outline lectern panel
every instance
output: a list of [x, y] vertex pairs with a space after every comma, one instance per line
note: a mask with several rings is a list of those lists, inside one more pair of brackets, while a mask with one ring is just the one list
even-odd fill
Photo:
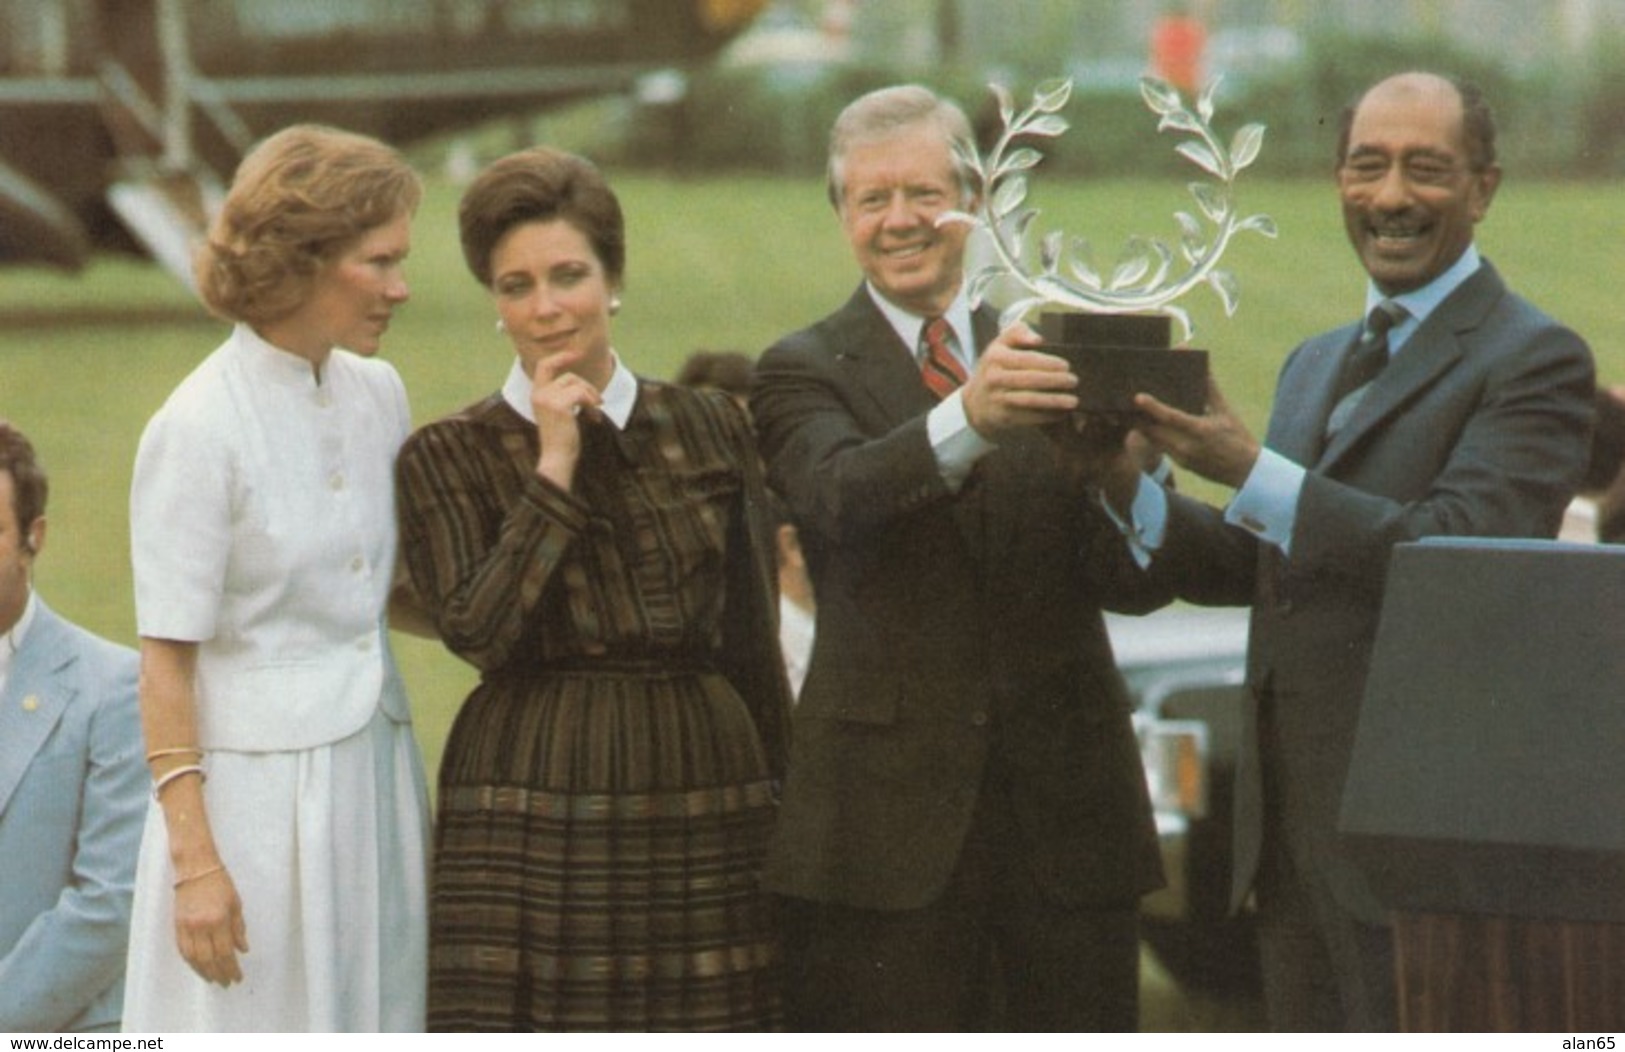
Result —
[[1341, 830], [1379, 897], [1398, 909], [1625, 922], [1625, 548], [1516, 541], [1450, 540], [1401, 545], [1395, 551], [1342, 810]]

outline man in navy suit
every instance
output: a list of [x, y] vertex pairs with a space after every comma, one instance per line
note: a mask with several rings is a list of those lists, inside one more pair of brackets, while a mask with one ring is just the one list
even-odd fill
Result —
[[137, 702], [138, 660], [134, 651], [102, 640], [60, 618], [32, 591], [32, 570], [45, 542], [47, 479], [26, 437], [0, 420], [0, 1032], [118, 1031], [133, 879], [148, 793]]
[[1153, 560], [1198, 601], [1253, 606], [1248, 672], [1251, 689], [1237, 773], [1234, 901], [1255, 891], [1270, 1025], [1287, 1031], [1392, 1030], [1398, 1023], [1392, 945], [1384, 911], [1338, 842], [1337, 821], [1393, 544], [1433, 535], [1552, 538], [1587, 464], [1594, 370], [1585, 342], [1510, 290], [1474, 247], [1474, 228], [1486, 215], [1499, 183], [1493, 117], [1477, 90], [1438, 76], [1410, 72], [1378, 82], [1344, 117], [1336, 172], [1346, 231], [1368, 277], [1365, 319], [1304, 342], [1282, 368], [1267, 436], [1259, 444], [1215, 393], [1208, 414], [1190, 417], [1142, 396], [1146, 433], [1181, 465], [1238, 491], [1224, 513], [1175, 494], [1168, 497], [1166, 531]]
[[787, 1022], [800, 1030], [1133, 1029], [1137, 1026], [1137, 900], [1162, 880], [1157, 845], [1127, 699], [1102, 624], [1101, 605], [1142, 611], [1166, 600], [1126, 551], [1084, 473], [1065, 470], [1044, 427], [1067, 422], [1077, 382], [1062, 359], [1033, 351], [1037, 337], [1024, 325], [1000, 335], [989, 310], [972, 310], [961, 288], [966, 227], [940, 221], [948, 210], [973, 208], [979, 190], [957, 151], [971, 145], [963, 112], [920, 87], [874, 91], [844, 110], [831, 135], [829, 196], [864, 279], [845, 305], [762, 355], [751, 400], [771, 481], [795, 517], [818, 603], [818, 628], [799, 706], [781, 816], [767, 862], [767, 885], [785, 898]]

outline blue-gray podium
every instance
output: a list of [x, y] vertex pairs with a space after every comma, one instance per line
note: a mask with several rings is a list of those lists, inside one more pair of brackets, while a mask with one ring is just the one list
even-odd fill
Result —
[[1407, 1030], [1589, 1032], [1625, 1030], [1625, 548], [1524, 541], [1432, 540], [1395, 548], [1341, 815], [1343, 841], [1393, 915], [1401, 1027]]

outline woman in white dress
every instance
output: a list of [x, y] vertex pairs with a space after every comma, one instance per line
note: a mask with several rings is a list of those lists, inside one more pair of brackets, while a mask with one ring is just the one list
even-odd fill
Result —
[[213, 311], [237, 323], [229, 338], [177, 388], [147, 426], [137, 456], [131, 501], [132, 549], [142, 662], [141, 709], [157, 806], [149, 812], [137, 876], [123, 1025], [134, 1032], [421, 1030], [424, 1020], [427, 798], [421, 763], [386, 632], [385, 611], [396, 553], [391, 465], [410, 424], [404, 388], [393, 368], [373, 359], [392, 312], [409, 294], [401, 271], [421, 184], [396, 151], [371, 139], [314, 125], [274, 134], [246, 157], [196, 263], [200, 292]]

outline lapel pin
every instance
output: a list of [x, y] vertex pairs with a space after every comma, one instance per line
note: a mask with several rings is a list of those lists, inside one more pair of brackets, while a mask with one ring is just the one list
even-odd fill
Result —
[[39, 706], [39, 699], [36, 695], [31, 694], [24, 698], [21, 704], [24, 712], [33, 712], [37, 710]]

